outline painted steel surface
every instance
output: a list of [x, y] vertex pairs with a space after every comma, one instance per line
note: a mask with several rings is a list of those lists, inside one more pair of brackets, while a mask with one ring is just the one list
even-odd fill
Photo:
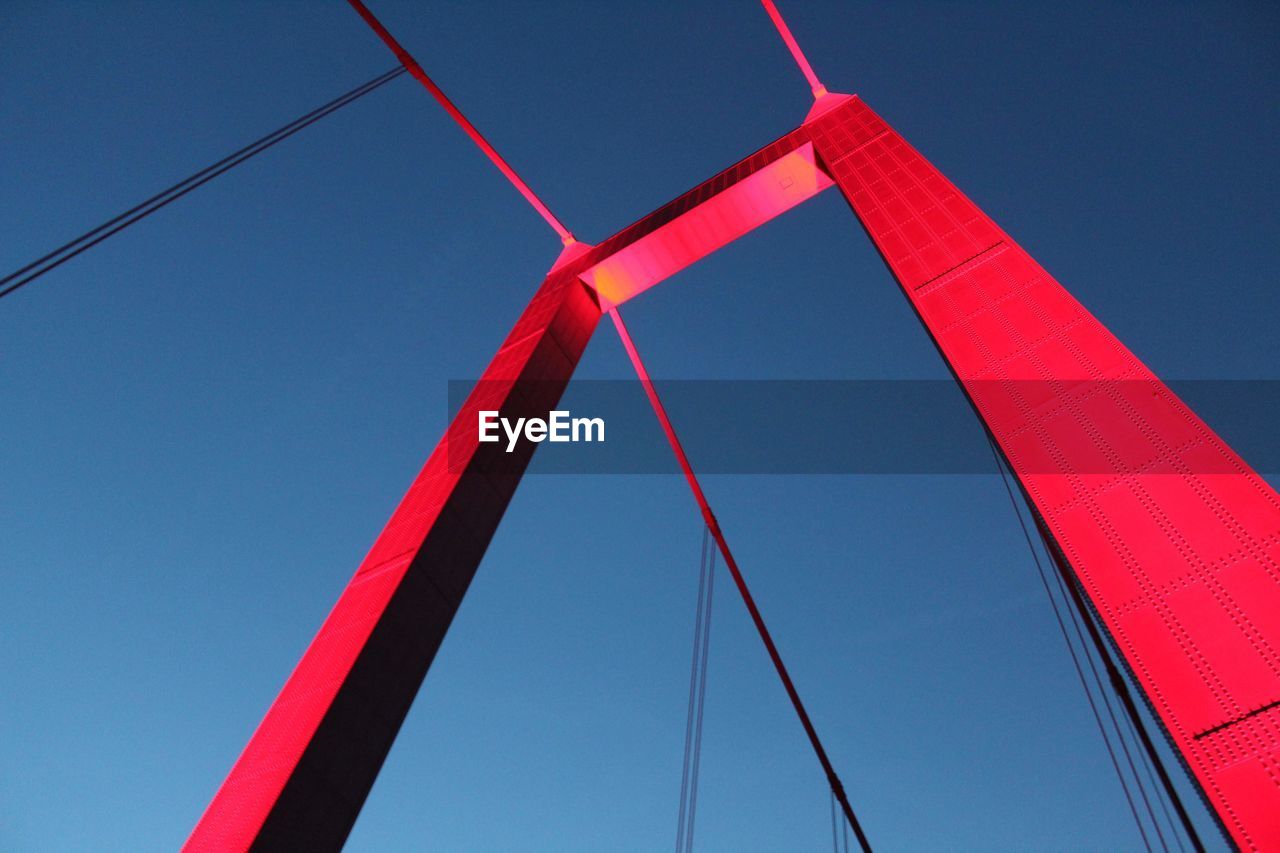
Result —
[[[747, 179], [779, 162], [768, 174], [781, 179], [829, 180], [813, 173], [812, 159], [787, 157], [805, 145], [804, 133], [794, 132], [763, 148], [594, 247], [577, 241], [566, 247], [337, 602], [184, 846], [186, 851], [332, 850], [341, 848], [536, 445], [521, 440], [513, 457], [499, 444], [478, 443], [478, 411], [499, 410], [514, 416], [545, 416], [558, 399], [601, 315], [600, 299], [584, 280], [594, 267], [676, 222], [707, 224], [711, 220], [684, 216], [746, 181], [747, 190], [729, 194], [747, 205], [728, 222], [722, 200], [711, 205], [715, 227], [706, 241], [677, 224], [705, 254], [742, 232], [741, 221], [761, 222], [793, 204], [790, 185], [772, 194]], [[685, 251], [668, 274], [698, 259]], [[817, 192], [815, 183], [796, 191]], [[655, 283], [649, 268], [644, 286]]]
[[593, 294], [569, 271], [552, 275], [543, 283], [354, 575], [185, 844], [187, 851], [298, 850], [339, 850], [345, 840], [536, 445], [524, 441], [512, 455], [498, 445], [477, 443], [478, 411], [492, 408], [523, 417], [554, 407], [601, 315]]
[[188, 841], [187, 850], [337, 849], [349, 831], [534, 447], [523, 441], [515, 463], [476, 443], [476, 412], [484, 408], [543, 415], [559, 396], [599, 319], [601, 308], [623, 302], [832, 184], [840, 188], [1003, 450], [1179, 751], [1233, 839], [1247, 849], [1280, 847], [1280, 497], [999, 227], [856, 97], [828, 94], [818, 99], [804, 124], [595, 246], [572, 242], [542, 285], [333, 610]]
[[1280, 497], [1128, 349], [984, 213], [856, 97], [807, 123], [816, 150], [1007, 457], [1166, 729], [1234, 841], [1245, 849], [1280, 849]]

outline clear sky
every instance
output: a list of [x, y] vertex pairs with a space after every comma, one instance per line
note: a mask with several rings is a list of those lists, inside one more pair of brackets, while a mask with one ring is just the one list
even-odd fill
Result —
[[[556, 239], [415, 83], [403, 77], [0, 303], [0, 850], [174, 850], [185, 837], [446, 423], [447, 382], [479, 373], [556, 253]], [[1266, 4], [790, 3], [781, 8], [829, 88], [860, 93], [1162, 375], [1178, 378], [1280, 378], [1277, 116], [1280, 25]], [[871, 838], [888, 850], [1135, 850], [1139, 842], [999, 482], [994, 476], [710, 477], [706, 488]], [[350, 840], [349, 850], [657, 850], [674, 837], [700, 524], [683, 482], [673, 476], [532, 476], [517, 494]], [[390, 55], [343, 2], [6, 3], [0, 28], [0, 269], [12, 269], [158, 189], [393, 65]], [[808, 107], [808, 89], [756, 3], [375, 3], [373, 8], [582, 239], [598, 240], [796, 125]], [[945, 368], [841, 198], [829, 192], [634, 301], [627, 315], [657, 378], [945, 378]], [[714, 619], [697, 847], [725, 851], [821, 850], [830, 843], [825, 782], [740, 605], [722, 584]], [[585, 353], [581, 377], [626, 378], [630, 368], [607, 325]]]

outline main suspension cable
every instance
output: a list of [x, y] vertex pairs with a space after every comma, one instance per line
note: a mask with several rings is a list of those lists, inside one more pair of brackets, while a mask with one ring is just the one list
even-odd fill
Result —
[[181, 197], [350, 103], [371, 92], [406, 72], [402, 66], [383, 73], [211, 164], [0, 279], [0, 297], [7, 296], [126, 228], [147, 217]]
[[661, 425], [689, 486], [760, 637], [828, 780], [829, 787], [836, 798], [864, 853], [870, 853], [871, 846], [850, 804], [844, 788], [821, 742], [728, 545], [659, 397], [618, 310], [615, 306], [608, 312], [651, 405]]
[[822, 97], [828, 93], [826, 87], [821, 83], [776, 6], [773, 0], [761, 0], [762, 4], [778, 32], [810, 86], [813, 95], [815, 99]]
[[498, 152], [431, 78], [409, 52], [405, 50], [361, 0], [347, 0], [352, 7], [395, 55], [409, 73], [422, 84], [471, 139], [555, 231], [565, 246], [575, 243], [575, 239], [569, 231]]

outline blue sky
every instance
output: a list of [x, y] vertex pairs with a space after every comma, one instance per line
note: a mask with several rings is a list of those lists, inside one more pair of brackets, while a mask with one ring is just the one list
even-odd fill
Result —
[[[446, 423], [448, 381], [479, 372], [558, 250], [555, 238], [419, 88], [403, 77], [0, 303], [1, 478], [0, 847], [9, 850], [171, 850], [179, 846]], [[1179, 378], [1280, 378], [1277, 116], [1278, 16], [1261, 4], [795, 3], [781, 6], [824, 83], [860, 94], [987, 211], [1161, 375]], [[1139, 843], [1000, 484], [994, 476], [721, 477], [705, 486], [870, 836], [887, 849], [1135, 849]], [[661, 850], [674, 834], [700, 528], [684, 484], [673, 476], [530, 477], [516, 497], [348, 844], [350, 850]], [[755, 3], [380, 3], [372, 7], [579, 237], [596, 241], [794, 126], [808, 107], [806, 85]], [[394, 63], [345, 3], [17, 3], [8, 5], [0, 34], [1, 268], [12, 268]], [[634, 301], [627, 318], [656, 378], [945, 378], [945, 368], [841, 199], [828, 192]], [[740, 605], [723, 585], [715, 615], [697, 832], [701, 850], [818, 850], [830, 842], [825, 783]], [[610, 329], [603, 326], [579, 369], [584, 378], [627, 378], [630, 369]]]

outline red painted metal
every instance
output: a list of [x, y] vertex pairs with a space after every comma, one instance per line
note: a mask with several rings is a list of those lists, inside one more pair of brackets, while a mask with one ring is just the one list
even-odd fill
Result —
[[809, 84], [814, 98], [819, 99], [828, 93], [826, 88], [820, 81], [777, 8], [773, 0], [761, 0], [762, 4], [787, 47]]
[[[855, 96], [827, 94], [816, 101], [804, 124], [594, 247], [572, 243], [553, 269], [304, 656], [187, 843], [190, 850], [333, 849], [342, 844], [520, 475], [476, 446], [475, 409], [550, 405], [571, 372], [604, 305], [620, 303], [823, 188], [827, 175], [844, 194], [1008, 459], [1179, 752], [1234, 840], [1245, 849], [1280, 849], [1280, 497], [1000, 228]], [[525, 186], [366, 10], [365, 18], [518, 187]], [[800, 190], [775, 185], [782, 176], [808, 181]], [[526, 198], [559, 225], [529, 191]], [[580, 280], [600, 289], [594, 299]]]
[[605, 306], [619, 305], [762, 224], [833, 185], [831, 179], [815, 164], [812, 145], [802, 145], [745, 177], [645, 236], [612, 254], [586, 271], [582, 276], [599, 294]]
[[598, 303], [569, 267], [546, 278], [365, 558], [183, 847], [193, 853], [257, 850], [315, 851], [340, 849], [511, 497], [535, 445], [524, 442], [514, 455], [478, 440], [478, 411], [499, 410], [514, 416], [544, 415], [556, 403], [600, 317]]
[[628, 356], [675, 455], [705, 522], [713, 537], [752, 620], [825, 774], [831, 789], [856, 837], [862, 850], [870, 853], [871, 846], [852, 808], [843, 785], [830, 760], [739, 568], [659, 396], [618, 309], [614, 308], [608, 311]]
[[[515, 460], [499, 455], [498, 445], [477, 443], [478, 410], [501, 409], [515, 416], [544, 415], [555, 403], [600, 316], [599, 298], [582, 282], [588, 271], [803, 147], [801, 133], [788, 135], [706, 181], [595, 247], [576, 242], [566, 247], [331, 612], [183, 847], [193, 853], [253, 850], [336, 850], [342, 845], [486, 548], [534, 445], [522, 442]], [[738, 196], [749, 201], [759, 196], [755, 190]]]
[[820, 159], [845, 196], [1017, 474], [1164, 726], [1235, 842], [1245, 849], [1280, 850], [1280, 497], [1128, 349], [984, 213], [862, 102], [854, 98], [805, 125]]
[[544, 219], [555, 230], [565, 245], [572, 244], [576, 240], [569, 231], [479, 131], [455, 105], [439, 86], [429, 77], [419, 63], [399, 43], [364, 4], [361, 0], [347, 0], [350, 4], [394, 54], [411, 75], [422, 84], [472, 140]]

